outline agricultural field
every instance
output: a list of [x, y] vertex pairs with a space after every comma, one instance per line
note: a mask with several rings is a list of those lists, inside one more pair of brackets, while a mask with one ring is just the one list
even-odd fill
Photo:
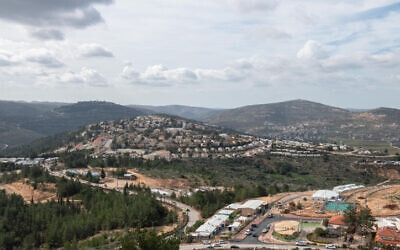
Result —
[[388, 142], [378, 141], [374, 141], [354, 140], [338, 140], [340, 141], [344, 144], [345, 144], [352, 147], [361, 147], [368, 150], [373, 151], [380, 151], [384, 152], [386, 148], [387, 149], [389, 154], [391, 155], [395, 155], [396, 153], [400, 153], [400, 148], [392, 146], [392, 144]]

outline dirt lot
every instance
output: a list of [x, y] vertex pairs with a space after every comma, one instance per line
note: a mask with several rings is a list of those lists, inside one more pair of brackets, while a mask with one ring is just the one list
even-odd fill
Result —
[[27, 184], [25, 184], [22, 181], [16, 182], [8, 184], [4, 184], [0, 185], [0, 189], [1, 189], [5, 190], [7, 194], [11, 194], [14, 193], [22, 196], [25, 201], [29, 203], [30, 203], [33, 195], [33, 200], [36, 202], [43, 202], [47, 201], [51, 199], [56, 199], [56, 189], [55, 184], [48, 184], [50, 183], [42, 184], [38, 184], [38, 186], [36, 190], [34, 190], [32, 186]]
[[[111, 172], [118, 170], [115, 168], [106, 168], [105, 171], [107, 177], [100, 182], [111, 188], [117, 188], [115, 187], [123, 188], [125, 183], [137, 185], [144, 185], [151, 188], [160, 189], [171, 192], [176, 192], [180, 190], [190, 190], [190, 184], [187, 179], [178, 178], [172, 179], [152, 178], [138, 173], [134, 170], [128, 170], [127, 173], [136, 173], [137, 180], [129, 180], [121, 179], [117, 180], [117, 179], [111, 176]], [[93, 168], [88, 169], [75, 169], [78, 171], [83, 171], [88, 170], [95, 171], [99, 173], [101, 172], [101, 169]]]
[[396, 186], [389, 187], [373, 193], [368, 196], [366, 201], [367, 205], [371, 210], [374, 216], [396, 216], [400, 215], [400, 185], [394, 185]]

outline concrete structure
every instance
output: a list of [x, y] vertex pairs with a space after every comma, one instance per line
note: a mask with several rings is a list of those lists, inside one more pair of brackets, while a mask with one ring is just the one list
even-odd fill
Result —
[[230, 216], [217, 214], [215, 215], [209, 219], [202, 225], [193, 233], [191, 233], [192, 236], [196, 238], [209, 238], [214, 235], [215, 235], [225, 227], [229, 219], [229, 217]]
[[343, 185], [334, 187], [333, 190], [334, 191], [339, 192], [337, 193], [341, 193], [343, 192], [357, 189], [366, 187], [362, 185], [350, 184], [346, 184], [348, 185]]
[[239, 231], [241, 227], [241, 223], [237, 221], [228, 226], [229, 231], [235, 232]]
[[247, 201], [239, 207], [241, 215], [243, 216], [247, 216], [248, 217], [256, 214], [261, 212], [265, 207], [266, 206], [265, 202], [264, 202], [260, 200], [249, 200]]
[[312, 200], [315, 201], [333, 201], [339, 199], [339, 193], [335, 191], [329, 190], [319, 190], [312, 195]]

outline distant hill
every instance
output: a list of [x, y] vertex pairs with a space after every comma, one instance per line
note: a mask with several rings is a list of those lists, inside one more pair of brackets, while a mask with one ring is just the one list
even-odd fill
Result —
[[94, 123], [105, 120], [114, 120], [135, 117], [144, 114], [135, 109], [112, 103], [106, 102], [80, 102], [73, 104], [35, 103], [0, 102], [0, 145], [6, 145], [12, 147], [28, 143], [36, 139], [66, 131], [76, 129], [87, 124]]
[[180, 105], [153, 106], [147, 105], [130, 105], [128, 106], [139, 110], [147, 114], [164, 114], [177, 116], [188, 119], [201, 121], [208, 117], [209, 117], [223, 110], [221, 109], [213, 109], [200, 107], [196, 107]]
[[231, 128], [246, 133], [274, 138], [304, 140], [309, 141], [338, 140], [342, 139], [373, 140], [395, 142], [400, 141], [400, 110], [386, 108], [357, 112], [325, 105], [318, 103], [302, 100], [290, 101], [270, 104], [254, 105], [221, 111], [204, 119], [205, 122], [216, 125]]

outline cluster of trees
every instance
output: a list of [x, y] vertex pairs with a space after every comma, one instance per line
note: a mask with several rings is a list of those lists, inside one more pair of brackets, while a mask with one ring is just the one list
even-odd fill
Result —
[[0, 248], [10, 249], [14, 247], [33, 248], [44, 247], [53, 248], [62, 246], [67, 242], [71, 242], [89, 237], [102, 230], [111, 230], [119, 228], [130, 228], [156, 226], [176, 221], [176, 214], [166, 208], [148, 191], [138, 189], [135, 195], [126, 195], [113, 191], [107, 193], [100, 189], [95, 189], [89, 186], [63, 179], [56, 183], [58, 201], [52, 201], [45, 203], [36, 203], [26, 204], [21, 196], [13, 195], [8, 196], [4, 191], [0, 191]]
[[8, 162], [6, 163], [0, 163], [0, 172], [5, 172], [12, 171], [20, 169], [20, 166], [16, 165], [15, 164], [10, 162], [10, 163]]
[[85, 168], [88, 166], [90, 159], [89, 152], [84, 150], [77, 150], [79, 151], [75, 151], [61, 154], [59, 160], [64, 163], [65, 167], [68, 168]]
[[31, 167], [27, 166], [23, 166], [21, 169], [20, 173], [13, 172], [9, 173], [5, 172], [0, 178], [0, 183], [10, 183], [21, 179], [28, 178], [29, 178], [31, 182], [35, 184], [40, 183], [53, 183], [57, 182], [55, 177], [50, 175], [49, 173], [39, 166], [33, 166]]
[[370, 209], [366, 207], [362, 207], [361, 209], [357, 210], [355, 208], [351, 208], [346, 210], [344, 216], [344, 222], [348, 227], [347, 231], [350, 233], [354, 233], [357, 232], [363, 235], [369, 234], [375, 225], [375, 220], [371, 213]]
[[217, 210], [231, 203], [232, 203], [255, 197], [266, 196], [267, 194], [267, 187], [259, 185], [253, 188], [246, 188], [242, 186], [238, 185], [231, 190], [226, 190], [222, 191], [218, 190], [206, 191], [200, 191], [196, 192], [191, 196], [183, 196], [179, 197], [179, 201], [183, 202], [200, 210], [202, 217], [207, 218], [214, 214]]

